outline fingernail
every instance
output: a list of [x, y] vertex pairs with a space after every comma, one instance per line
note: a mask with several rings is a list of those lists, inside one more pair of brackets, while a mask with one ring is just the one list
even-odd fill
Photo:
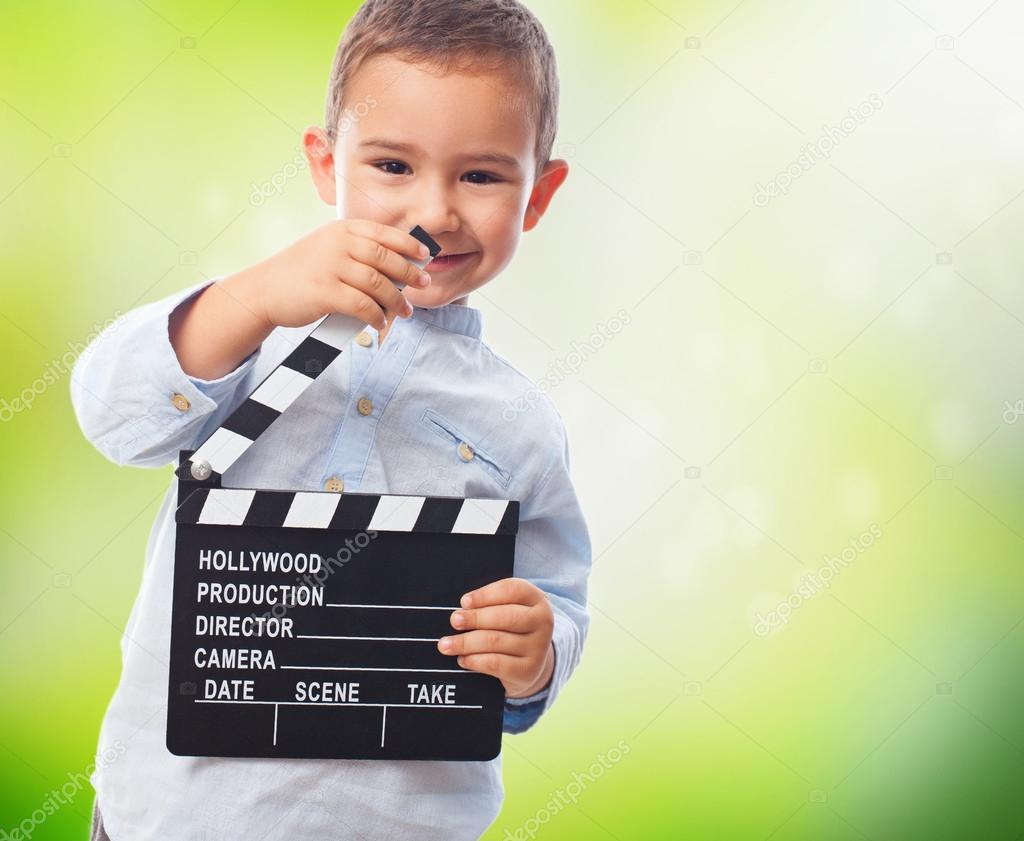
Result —
[[420, 276], [421, 282], [425, 285], [431, 283], [431, 277], [426, 271], [422, 271]]
[[465, 622], [465, 615], [457, 612], [452, 617], [452, 624], [456, 627], [462, 627]]
[[407, 316], [412, 315], [413, 311], [413, 306], [409, 303], [407, 301], [403, 309], [403, 313]]
[[444, 637], [439, 640], [439, 646], [442, 651], [449, 651], [452, 645], [452, 641], [450, 637]]
[[421, 243], [419, 247], [419, 254], [421, 257], [425, 257], [429, 255], [429, 250], [426, 245]]
[[460, 605], [465, 608], [468, 608], [470, 605], [472, 600], [470, 594], [465, 594], [460, 601]]

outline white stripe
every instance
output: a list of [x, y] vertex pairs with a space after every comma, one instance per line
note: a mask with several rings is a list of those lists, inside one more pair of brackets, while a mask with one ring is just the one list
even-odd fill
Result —
[[255, 490], [237, 489], [211, 489], [205, 502], [197, 522], [201, 524], [241, 525], [248, 511], [255, 494]]
[[508, 500], [480, 499], [465, 499], [455, 523], [452, 528], [452, 533], [492, 534], [496, 532], [508, 506]]
[[342, 498], [342, 494], [319, 492], [296, 492], [283, 525], [287, 527], [323, 528], [328, 526]]
[[355, 335], [365, 326], [363, 322], [353, 317], [337, 313], [332, 313], [326, 317], [310, 335], [315, 338], [339, 350], [344, 350]]
[[402, 496], [381, 496], [367, 529], [371, 531], [394, 531], [405, 532], [412, 531], [424, 503], [424, 497]]
[[215, 472], [222, 474], [253, 444], [251, 440], [222, 427], [217, 429], [205, 443], [189, 459], [193, 462], [204, 460], [208, 462]]
[[310, 377], [284, 366], [275, 369], [249, 397], [254, 400], [283, 413], [314, 380]]

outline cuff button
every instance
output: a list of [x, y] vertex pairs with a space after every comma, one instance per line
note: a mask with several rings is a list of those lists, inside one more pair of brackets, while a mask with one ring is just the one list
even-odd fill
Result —
[[171, 401], [172, 405], [181, 412], [187, 411], [190, 407], [190, 401], [183, 395], [179, 393], [172, 394]]

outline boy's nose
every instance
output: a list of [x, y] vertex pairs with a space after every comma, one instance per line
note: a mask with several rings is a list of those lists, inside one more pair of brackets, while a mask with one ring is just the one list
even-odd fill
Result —
[[432, 236], [457, 230], [461, 224], [458, 210], [452, 197], [447, 191], [441, 189], [423, 190], [412, 203], [409, 209], [410, 217], [407, 221], [411, 224], [418, 224]]

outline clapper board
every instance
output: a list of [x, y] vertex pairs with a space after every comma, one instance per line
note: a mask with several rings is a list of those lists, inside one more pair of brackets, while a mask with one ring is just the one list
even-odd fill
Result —
[[[220, 477], [341, 353], [362, 324], [344, 315], [328, 315], [196, 450], [179, 454], [166, 743], [172, 754], [190, 756], [453, 760], [490, 760], [500, 752], [505, 691], [498, 678], [460, 668], [455, 658], [437, 651], [438, 638], [456, 633], [449, 621], [463, 593], [512, 575], [520, 503], [514, 500], [224, 488]], [[436, 254], [441, 249], [420, 228], [412, 232]]]

